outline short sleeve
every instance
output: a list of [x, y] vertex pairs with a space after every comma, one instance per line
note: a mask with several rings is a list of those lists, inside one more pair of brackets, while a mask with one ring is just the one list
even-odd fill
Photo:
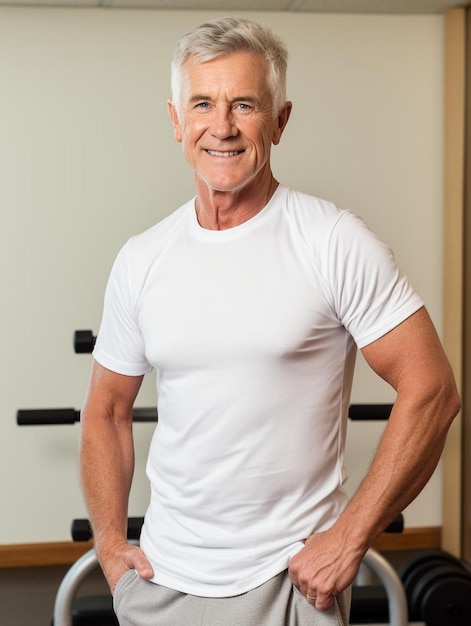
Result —
[[328, 247], [329, 283], [332, 289], [332, 296], [338, 318], [354, 339], [360, 349], [379, 338], [394, 328], [423, 306], [423, 302], [413, 289], [407, 278], [402, 272], [397, 263], [391, 248], [378, 238], [361, 219], [345, 210], [332, 231]]
[[124, 375], [135, 376], [143, 375], [153, 369], [146, 359], [143, 339], [137, 323], [136, 314], [136, 299], [132, 286], [128, 244], [119, 253], [113, 265], [105, 292], [103, 315], [93, 354], [94, 358], [102, 365], [110, 370]]

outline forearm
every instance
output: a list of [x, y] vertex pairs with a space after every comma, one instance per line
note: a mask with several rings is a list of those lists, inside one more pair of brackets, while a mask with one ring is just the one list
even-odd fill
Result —
[[435, 470], [444, 446], [448, 429], [458, 409], [459, 403], [454, 385], [451, 378], [433, 392], [423, 395], [419, 389], [412, 394], [410, 390], [405, 394], [399, 392], [397, 399], [370, 469], [358, 490], [351, 500], [339, 521], [339, 526], [356, 536], [356, 540], [366, 550], [374, 540], [395, 517], [416, 498], [428, 481]]
[[117, 543], [126, 541], [128, 502], [134, 467], [134, 451], [132, 427], [132, 408], [143, 377], [127, 377], [112, 372], [94, 362], [86, 401], [81, 414], [80, 465], [82, 487], [94, 534], [95, 546], [100, 550]]
[[113, 418], [91, 415], [92, 409], [85, 408], [82, 414], [82, 429], [80, 447], [80, 463], [82, 487], [94, 534], [95, 544], [99, 548], [126, 538], [128, 507], [128, 501], [134, 467], [134, 455], [131, 425], [124, 423], [117, 423]]
[[83, 490], [93, 530], [95, 551], [112, 593], [118, 581], [127, 569], [133, 569], [144, 578], [150, 578], [153, 574], [152, 566], [138, 547], [128, 545], [127, 538], [128, 501], [134, 466], [134, 458], [131, 417], [124, 420], [101, 417], [86, 406], [82, 418], [82, 433], [80, 449], [80, 459]]
[[141, 577], [150, 578], [153, 574], [152, 566], [139, 548], [128, 544], [127, 531], [128, 501], [134, 467], [134, 450], [132, 428], [132, 408], [143, 377], [131, 377], [114, 373], [94, 362], [87, 398], [81, 418], [80, 463], [82, 486], [93, 530], [95, 550], [112, 593], [119, 579], [127, 569], [134, 569]]

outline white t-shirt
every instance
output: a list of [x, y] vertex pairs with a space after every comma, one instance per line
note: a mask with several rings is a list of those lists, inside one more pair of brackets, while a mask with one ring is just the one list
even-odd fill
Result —
[[93, 357], [106, 368], [127, 375], [140, 375], [156, 367], [159, 421], [151, 445], [147, 468], [151, 486], [151, 500], [141, 537], [141, 546], [154, 567], [154, 581], [176, 590], [197, 595], [219, 597], [239, 594], [256, 587], [284, 569], [310, 533], [330, 528], [346, 504], [344, 460], [345, 432], [356, 350], [384, 335], [424, 305], [398, 268], [390, 249], [357, 217], [325, 201], [279, 186], [269, 203], [257, 216], [234, 228], [220, 231], [203, 230], [198, 224], [193, 200], [141, 235], [131, 238], [117, 257], [106, 292], [104, 314]]

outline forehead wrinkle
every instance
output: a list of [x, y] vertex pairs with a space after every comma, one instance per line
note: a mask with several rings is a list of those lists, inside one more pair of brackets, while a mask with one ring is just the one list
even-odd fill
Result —
[[[209, 74], [220, 79], [227, 76], [227, 64], [232, 65], [236, 65], [244, 71], [248, 66], [252, 66], [252, 70], [256, 59], [253, 55], [242, 53], [233, 53], [235, 54], [226, 55], [209, 60], [205, 62], [199, 62], [191, 57], [185, 62], [181, 68], [181, 73], [187, 75], [187, 80], [199, 74], [199, 78], [202, 78], [202, 74]], [[266, 63], [255, 62], [256, 69], [261, 69], [263, 77], [266, 78], [268, 68]], [[245, 78], [250, 81], [251, 75]], [[228, 83], [232, 86], [232, 80]]]

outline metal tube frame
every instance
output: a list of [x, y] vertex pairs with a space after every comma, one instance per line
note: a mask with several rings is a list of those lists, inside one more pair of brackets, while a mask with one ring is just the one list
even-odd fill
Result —
[[78, 589], [87, 575], [97, 567], [98, 561], [94, 550], [92, 549], [87, 552], [74, 563], [68, 571], [62, 580], [55, 598], [53, 622], [54, 626], [73, 626], [72, 615], [72, 607], [75, 596]]
[[384, 587], [388, 596], [389, 616], [389, 622], [390, 626], [408, 626], [408, 607], [406, 594], [400, 578], [389, 562], [378, 552], [371, 547], [364, 556], [363, 563], [373, 571]]

